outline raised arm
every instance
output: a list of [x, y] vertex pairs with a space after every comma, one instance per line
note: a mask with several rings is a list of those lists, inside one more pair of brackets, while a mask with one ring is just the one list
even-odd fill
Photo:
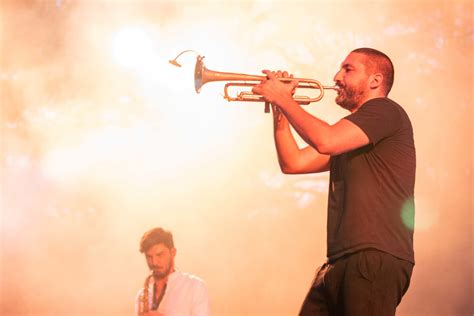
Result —
[[[276, 75], [272, 72], [268, 71], [263, 71], [269, 78], [253, 88], [253, 92], [262, 96], [269, 102], [277, 106], [304, 141], [321, 155], [337, 155], [363, 146], [368, 144], [369, 140], [366, 134], [356, 125], [348, 120], [343, 119], [333, 125], [331, 125], [305, 111], [298, 103], [293, 100], [292, 92], [298, 84], [297, 80], [289, 83], [285, 83], [277, 79]], [[291, 145], [287, 138], [283, 138], [284, 144]], [[294, 147], [288, 155], [292, 156], [295, 152]], [[310, 157], [317, 159], [313, 152]]]
[[321, 154], [310, 146], [300, 149], [291, 131], [289, 123], [285, 116], [279, 111], [277, 107], [272, 105], [274, 124], [274, 137], [277, 154], [280, 167], [283, 173], [290, 174], [294, 174], [315, 173], [329, 170], [329, 162], [330, 156], [328, 155]]

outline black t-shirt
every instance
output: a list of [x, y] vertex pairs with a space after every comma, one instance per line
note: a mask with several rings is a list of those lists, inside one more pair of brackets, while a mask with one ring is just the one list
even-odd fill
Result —
[[375, 248], [414, 263], [413, 240], [414, 212], [414, 191], [416, 160], [412, 126], [406, 113], [400, 105], [387, 98], [376, 98], [368, 101], [358, 110], [344, 118], [354, 123], [366, 133], [370, 141], [368, 145], [343, 154], [331, 157], [331, 167], [328, 202], [327, 253], [329, 260], [336, 259], [346, 254], [368, 248]]

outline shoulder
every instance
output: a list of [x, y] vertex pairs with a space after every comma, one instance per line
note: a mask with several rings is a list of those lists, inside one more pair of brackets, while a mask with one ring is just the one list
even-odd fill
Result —
[[357, 115], [357, 114], [362, 115], [369, 113], [375, 114], [380, 113], [380, 115], [388, 115], [403, 118], [408, 118], [407, 114], [403, 107], [399, 104], [391, 99], [386, 97], [382, 98], [378, 98], [372, 99], [368, 101], [363, 105], [362, 105], [360, 109], [352, 114]]
[[177, 271], [173, 273], [172, 278], [178, 282], [183, 282], [191, 284], [200, 284], [204, 285], [205, 283], [203, 279], [193, 274], [185, 272]]
[[345, 119], [351, 121], [357, 125], [362, 126], [368, 124], [380, 124], [385, 121], [389, 121], [398, 120], [400, 116], [399, 105], [387, 98], [376, 98], [370, 100], [366, 102], [356, 111], [346, 116]]
[[398, 131], [411, 126], [409, 119], [405, 111], [399, 104], [388, 98], [377, 98], [369, 100], [365, 103], [355, 112], [344, 118], [360, 127], [368, 136], [371, 142], [375, 143], [388, 136], [393, 135]]
[[361, 106], [359, 110], [354, 113], [354, 114], [368, 112], [376, 112], [381, 111], [379, 112], [393, 111], [393, 113], [395, 113], [399, 111], [403, 111], [403, 109], [399, 104], [392, 100], [388, 98], [384, 97], [385, 98], [377, 98], [369, 100]]

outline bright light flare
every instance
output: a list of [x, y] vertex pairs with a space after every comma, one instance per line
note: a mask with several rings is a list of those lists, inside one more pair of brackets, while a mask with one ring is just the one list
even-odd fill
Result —
[[415, 227], [415, 231], [427, 231], [437, 224], [439, 223], [440, 217], [440, 212], [439, 203], [430, 198], [423, 196], [417, 196], [415, 200], [415, 221], [414, 225]]
[[136, 69], [143, 69], [153, 61], [154, 55], [154, 47], [152, 38], [148, 31], [141, 27], [134, 27], [130, 26], [122, 29], [116, 32], [113, 38], [112, 47], [114, 60], [120, 65], [127, 68]]

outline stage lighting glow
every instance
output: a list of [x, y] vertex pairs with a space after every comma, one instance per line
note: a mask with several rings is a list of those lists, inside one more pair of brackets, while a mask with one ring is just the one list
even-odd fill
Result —
[[89, 177], [95, 173], [93, 171], [98, 169], [106, 175], [105, 177], [112, 177], [115, 173], [114, 169], [120, 166], [133, 165], [144, 154], [146, 146], [146, 142], [150, 134], [145, 127], [139, 126], [131, 128], [125, 128], [107, 127], [93, 131], [79, 142], [50, 150], [43, 160], [43, 171], [50, 177], [60, 182], [66, 182], [83, 177]]
[[136, 69], [141, 69], [147, 66], [151, 61], [154, 54], [154, 50], [152, 38], [145, 28], [136, 26], [128, 26], [116, 32], [113, 38], [112, 48], [114, 60], [120, 65], [127, 68]]
[[403, 222], [407, 228], [411, 229], [415, 229], [418, 231], [424, 231], [428, 230], [438, 223], [439, 219], [439, 207], [431, 200], [421, 196], [422, 197], [417, 197], [415, 203], [413, 199], [407, 200], [403, 206], [401, 212], [401, 217]]

